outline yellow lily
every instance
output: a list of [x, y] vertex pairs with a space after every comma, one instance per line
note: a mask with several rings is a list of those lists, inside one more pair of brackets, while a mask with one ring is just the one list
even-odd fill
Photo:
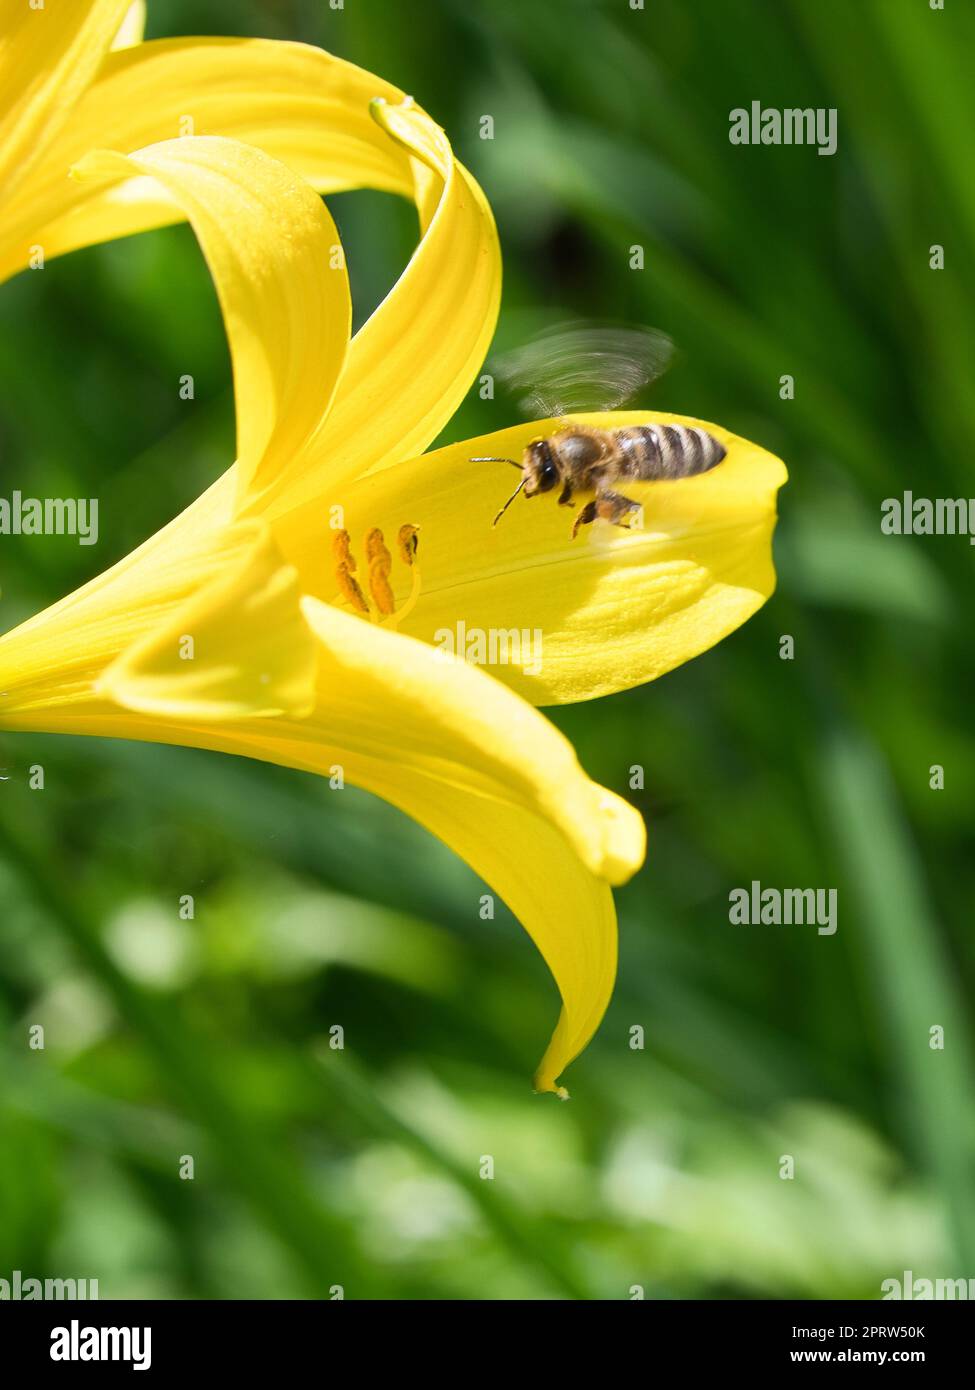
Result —
[[[471, 455], [516, 453], [547, 424], [522, 425], [420, 457], [464, 398], [492, 337], [500, 293], [500, 257], [491, 213], [477, 183], [453, 157], [446, 136], [414, 103], [373, 76], [303, 46], [211, 40], [143, 44], [90, 63], [95, 31], [108, 46], [125, 5], [79, 3], [58, 46], [56, 82], [42, 63], [18, 90], [23, 106], [0, 126], [16, 153], [0, 160], [13, 188], [0, 259], [5, 274], [28, 264], [31, 245], [47, 256], [186, 216], [196, 232], [217, 288], [232, 354], [237, 424], [237, 462], [183, 514], [109, 571], [0, 639], [0, 728], [135, 738], [217, 749], [350, 780], [403, 809], [460, 853], [521, 919], [553, 973], [563, 1001], [560, 1020], [535, 1076], [535, 1089], [560, 1092], [558, 1076], [592, 1036], [608, 1004], [616, 970], [616, 923], [611, 891], [643, 863], [644, 826], [633, 808], [583, 775], [570, 744], [531, 705], [581, 699], [649, 680], [703, 650], [744, 621], [773, 590], [770, 542], [783, 465], [757, 447], [708, 424], [729, 451], [719, 468], [698, 478], [641, 489], [650, 522], [642, 533], [609, 532], [601, 523], [571, 544], [563, 513], [541, 501], [511, 510], [503, 530], [490, 527], [506, 479]], [[336, 230], [318, 190], [371, 186], [411, 196], [419, 211], [421, 240], [400, 281], [351, 341], [349, 286]], [[486, 632], [541, 630], [542, 661], [496, 667], [497, 678], [438, 649], [438, 633], [460, 624]], [[659, 417], [621, 413], [600, 419], [609, 426]], [[170, 139], [186, 114], [198, 133]]]

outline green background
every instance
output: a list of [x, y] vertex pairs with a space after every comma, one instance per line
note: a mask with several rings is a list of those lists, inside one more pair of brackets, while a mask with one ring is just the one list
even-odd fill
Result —
[[[554, 713], [591, 775], [636, 800], [650, 827], [649, 863], [619, 897], [620, 982], [600, 1034], [568, 1074], [571, 1103], [532, 1096], [528, 1079], [557, 1016], [556, 990], [532, 944], [506, 913], [479, 920], [480, 882], [441, 846], [383, 803], [296, 773], [200, 752], [91, 740], [0, 734], [0, 1275], [98, 1277], [103, 1298], [348, 1296], [497, 1298], [588, 1297], [878, 1297], [885, 1277], [975, 1277], [975, 1158], [972, 1098], [972, 553], [965, 537], [882, 537], [884, 497], [972, 495], [975, 184], [972, 180], [974, 9], [952, 0], [938, 13], [923, 0], [649, 0], [642, 14], [619, 0], [348, 0], [340, 13], [321, 0], [151, 0], [149, 35], [233, 33], [314, 41], [406, 88], [438, 119], [487, 192], [499, 220], [506, 272], [499, 345], [513, 346], [537, 317], [592, 316], [659, 325], [678, 342], [681, 358], [648, 403], [716, 421], [782, 455], [791, 470], [775, 544], [780, 590], [755, 619], [713, 651], [646, 688]], [[0, 289], [0, 492], [101, 498], [102, 543], [88, 550], [68, 538], [2, 540], [0, 626], [9, 627], [121, 556], [190, 501], [233, 457], [229, 364], [213, 291], [192, 235], [180, 227], [75, 254]], [[329, 200], [344, 235], [360, 322], [394, 281], [416, 238], [412, 208], [380, 194], [356, 193]], [[839, 151], [729, 145], [729, 111], [751, 103], [838, 108]], [[749, 883], [837, 889], [839, 930], [729, 925], [728, 893]], [[511, 423], [513, 407], [471, 398], [444, 438], [461, 438]], [[195, 894], [196, 920], [178, 920], [176, 895]], [[46, 1051], [26, 1047], [32, 1023], [46, 1025]], [[196, 402], [178, 400], [182, 373], [195, 375]], [[646, 768], [646, 791], [628, 791], [631, 765]], [[630, 245], [646, 246], [646, 270], [629, 270]], [[195, 1181], [177, 1180], [182, 1154], [195, 1156]], [[32, 763], [45, 766], [45, 791], [27, 788]], [[945, 270], [928, 268], [933, 243], [945, 246]], [[779, 399], [781, 375], [795, 376], [795, 400]], [[495, 140], [478, 138], [484, 113], [495, 116]], [[334, 1024], [345, 1027], [345, 1051], [327, 1045]], [[795, 638], [794, 660], [779, 659], [781, 635]], [[495, 1180], [479, 1178], [481, 1156], [494, 1156]], [[779, 1177], [780, 1156], [794, 1156], [794, 1180]]]

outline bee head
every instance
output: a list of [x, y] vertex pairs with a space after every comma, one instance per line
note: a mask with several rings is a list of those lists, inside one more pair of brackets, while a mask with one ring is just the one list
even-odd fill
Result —
[[527, 498], [552, 490], [560, 480], [560, 470], [555, 453], [546, 439], [533, 441], [525, 450], [520, 464], [516, 459], [496, 456], [483, 456], [471, 458], [470, 462], [507, 462], [520, 470], [521, 478], [518, 485], [494, 518], [495, 526], [516, 498], [522, 491]]
[[532, 442], [525, 450], [522, 466], [525, 480], [525, 495], [529, 497], [549, 491], [555, 487], [559, 480], [559, 471], [554, 454], [548, 441], [543, 439]]

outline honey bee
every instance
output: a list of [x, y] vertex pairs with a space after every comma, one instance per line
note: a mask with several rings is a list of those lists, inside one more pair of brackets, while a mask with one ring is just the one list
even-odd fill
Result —
[[[559, 505], [573, 506], [576, 493], [590, 496], [574, 520], [571, 535], [574, 540], [580, 528], [600, 518], [625, 528], [642, 509], [615, 486], [630, 481], [678, 480], [710, 470], [725, 458], [726, 448], [709, 432], [675, 423], [605, 429], [571, 422], [550, 435], [530, 441], [520, 460], [495, 457], [474, 458], [471, 462], [507, 462], [521, 470], [521, 481], [493, 519], [495, 526], [520, 492], [528, 498], [560, 488]], [[525, 347], [500, 359], [495, 366], [496, 375], [521, 394], [520, 403], [527, 413], [561, 418], [571, 413], [616, 409], [667, 368], [674, 348], [667, 336], [653, 329], [623, 329], [580, 322], [550, 328]]]

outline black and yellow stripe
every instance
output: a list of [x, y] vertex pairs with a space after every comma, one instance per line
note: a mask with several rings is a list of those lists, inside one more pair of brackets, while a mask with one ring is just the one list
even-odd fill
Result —
[[715, 437], [700, 428], [675, 424], [626, 427], [614, 432], [624, 460], [619, 477], [628, 477], [638, 480], [674, 480], [705, 472], [717, 465], [725, 456], [726, 451]]

